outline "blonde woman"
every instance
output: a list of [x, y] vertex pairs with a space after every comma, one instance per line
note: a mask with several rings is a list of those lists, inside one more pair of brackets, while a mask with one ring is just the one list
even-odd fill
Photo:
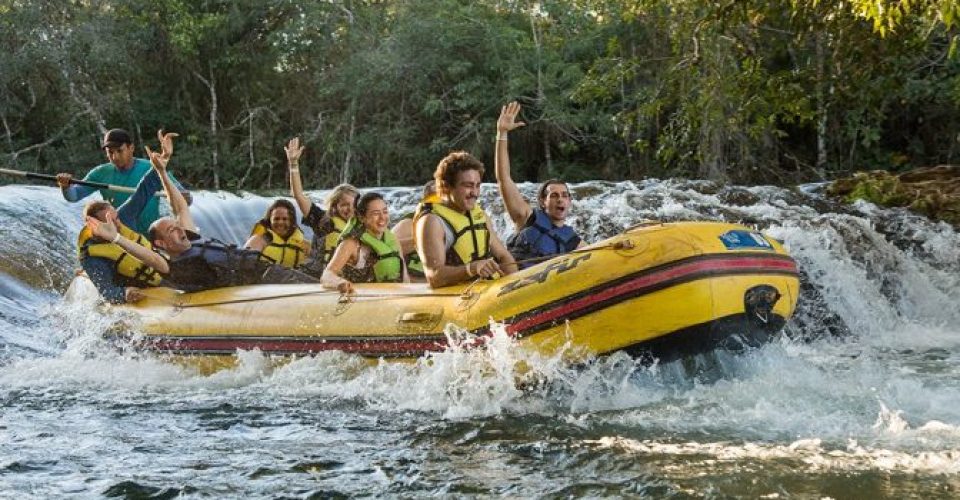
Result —
[[291, 193], [304, 216], [302, 223], [310, 227], [314, 232], [311, 248], [312, 258], [305, 263], [301, 270], [315, 276], [320, 276], [327, 262], [331, 259], [346, 223], [354, 216], [354, 204], [360, 192], [350, 184], [342, 184], [335, 187], [327, 198], [325, 210], [315, 203], [304, 193], [299, 170], [300, 159], [305, 148], [296, 137], [289, 141], [285, 149], [288, 163]]

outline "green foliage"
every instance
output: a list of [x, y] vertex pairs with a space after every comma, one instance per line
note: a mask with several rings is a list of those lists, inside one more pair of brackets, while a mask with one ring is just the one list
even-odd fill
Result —
[[548, 0], [537, 2], [466, 0], [299, 2], [292, 0], [106, 0], [74, 2], [0, 0], [0, 144], [8, 162], [29, 170], [82, 173], [103, 160], [97, 141], [105, 128], [126, 127], [143, 143], [154, 144], [158, 127], [181, 132], [174, 164], [179, 177], [199, 187], [237, 189], [286, 188], [282, 144], [297, 134], [308, 146], [301, 168], [307, 187], [325, 187], [345, 180], [365, 186], [423, 183], [440, 157], [453, 149], [470, 150], [492, 167], [494, 124], [501, 105], [519, 99], [527, 126], [511, 138], [514, 175], [520, 181], [559, 176], [572, 180], [683, 176], [747, 182], [795, 183], [865, 168], [899, 168], [956, 161], [960, 103], [960, 68], [956, 53], [957, 0], [827, 0], [786, 2], [681, 0]]

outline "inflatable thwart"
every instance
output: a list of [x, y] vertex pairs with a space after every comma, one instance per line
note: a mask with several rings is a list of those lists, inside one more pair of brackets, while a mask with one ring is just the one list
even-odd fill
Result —
[[268, 355], [303, 356], [333, 349], [368, 357], [411, 360], [449, 347], [444, 330], [451, 323], [466, 332], [469, 345], [482, 346], [489, 335], [491, 321], [499, 322], [520, 345], [549, 355], [564, 347], [582, 357], [625, 351], [633, 355], [665, 360], [727, 346], [758, 345], [780, 330], [795, 309], [799, 287], [797, 265], [778, 242], [748, 227], [712, 222], [643, 223], [608, 239], [502, 278], [431, 290], [426, 284], [357, 284], [355, 294], [346, 297], [315, 285], [255, 285], [187, 293], [165, 288], [147, 289], [148, 298], [135, 304], [114, 307], [131, 313], [135, 323], [113, 335], [135, 338], [137, 349], [169, 356], [208, 371], [234, 364], [237, 351], [258, 349]]

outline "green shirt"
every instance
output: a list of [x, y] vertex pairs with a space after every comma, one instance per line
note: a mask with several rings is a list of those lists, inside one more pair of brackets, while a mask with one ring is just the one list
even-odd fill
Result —
[[[122, 171], [111, 163], [101, 164], [90, 171], [83, 180], [120, 186], [135, 188], [143, 177], [152, 170], [150, 161], [136, 157], [131, 167]], [[111, 203], [114, 207], [118, 207], [130, 197], [131, 193], [121, 193], [110, 190], [78, 185], [70, 185], [64, 192], [64, 196], [68, 201], [75, 202], [87, 197], [95, 191], [99, 191], [103, 199]], [[147, 203], [137, 220], [134, 230], [141, 234], [146, 235], [151, 224], [159, 218], [159, 199], [154, 196]], [[167, 172], [177, 189], [184, 191], [183, 187], [172, 174]]]

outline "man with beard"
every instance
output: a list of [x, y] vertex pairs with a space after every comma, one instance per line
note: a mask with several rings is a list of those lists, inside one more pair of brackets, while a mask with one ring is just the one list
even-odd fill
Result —
[[482, 209], [477, 205], [484, 168], [482, 163], [467, 152], [452, 152], [440, 161], [434, 175], [440, 202], [424, 205], [415, 217], [416, 248], [422, 262], [427, 281], [432, 289], [447, 286], [478, 278], [492, 278], [516, 272], [516, 265], [513, 258], [493, 230], [491, 223]]
[[574, 229], [565, 223], [572, 206], [572, 200], [568, 186], [562, 181], [555, 179], [548, 180], [541, 185], [538, 191], [538, 207], [534, 208], [526, 201], [511, 177], [508, 143], [508, 133], [525, 125], [525, 122], [517, 122], [516, 118], [521, 109], [519, 103], [511, 102], [502, 108], [497, 124], [497, 135], [495, 159], [495, 169], [498, 186], [508, 213], [516, 228], [516, 232], [508, 241], [508, 249], [517, 260], [521, 268], [529, 267], [552, 256], [569, 252], [585, 244]]

